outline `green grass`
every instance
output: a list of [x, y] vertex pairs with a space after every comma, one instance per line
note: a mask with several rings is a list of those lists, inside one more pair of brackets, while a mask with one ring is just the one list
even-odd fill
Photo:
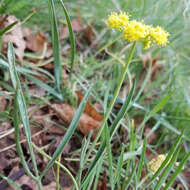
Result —
[[[103, 179], [103, 173], [106, 172], [107, 186], [111, 189], [123, 190], [128, 188], [137, 189], [153, 188], [158, 190], [162, 187], [166, 190], [171, 186], [176, 178], [183, 184], [185, 179], [178, 177], [189, 158], [190, 153], [184, 151], [183, 144], [185, 140], [189, 145], [190, 137], [190, 115], [189, 74], [189, 44], [190, 28], [188, 19], [189, 15], [188, 2], [159, 0], [155, 2], [150, 0], [137, 0], [117, 1], [113, 0], [93, 1], [84, 0], [79, 2], [72, 0], [68, 2], [50, 0], [46, 1], [41, 0], [16, 3], [13, 7], [14, 1], [2, 1], [3, 5], [0, 11], [3, 14], [7, 13], [14, 14], [23, 21], [32, 11], [35, 7], [36, 13], [24, 25], [38, 28], [52, 36], [49, 40], [53, 43], [54, 75], [44, 69], [24, 61], [20, 64], [15, 62], [13, 47], [9, 44], [8, 59], [1, 55], [0, 62], [0, 70], [3, 74], [0, 78], [2, 87], [13, 94], [9, 95], [10, 103], [6, 110], [1, 113], [0, 121], [14, 121], [15, 139], [20, 160], [27, 174], [35, 180], [42, 190], [41, 179], [54, 164], [58, 164], [70, 177], [73, 182], [73, 189], [90, 189], [93, 183], [93, 190], [97, 188], [98, 182]], [[72, 103], [75, 86], [86, 94], [60, 144], [53, 155], [49, 156], [32, 142], [30, 128], [31, 121], [28, 119], [26, 103], [28, 97], [28, 104], [32, 101], [42, 106], [53, 100], [59, 102], [68, 101]], [[140, 43], [132, 45], [122, 40], [119, 33], [110, 29], [106, 26], [106, 18], [110, 11], [127, 11], [137, 20], [143, 19], [146, 24], [160, 25], [170, 32], [169, 42], [167, 46], [161, 48], [157, 47], [151, 48], [152, 53], [150, 63], [155, 56], [159, 56], [157, 63], [163, 65], [162, 69], [153, 80], [150, 80], [152, 66], [151, 62], [148, 68], [144, 69], [139, 55], [147, 53], [142, 48]], [[101, 130], [95, 140], [91, 143], [90, 136], [82, 138], [76, 131], [76, 127], [89, 95], [95, 98], [98, 103], [102, 105], [104, 117]], [[70, 154], [79, 162], [79, 169], [74, 177], [70, 170], [56, 160], [73, 135], [78, 135], [78, 139], [81, 143], [81, 148]], [[73, 33], [70, 20], [78, 16], [82, 19], [82, 23], [92, 27], [94, 32], [93, 41], [97, 41], [95, 46], [91, 47], [84, 41], [82, 33]], [[63, 41], [70, 44], [71, 48], [67, 57], [61, 59], [61, 48], [63, 43], [59, 43], [58, 27], [63, 23], [69, 24], [69, 41]], [[19, 126], [21, 122], [24, 126], [26, 137], [34, 169], [34, 174], [30, 171], [25, 160], [19, 140]], [[161, 150], [163, 154], [167, 155], [166, 159], [154, 175], [148, 168], [148, 161], [147, 148], [153, 155], [157, 155], [157, 151]], [[41, 98], [27, 95], [22, 86], [27, 86], [26, 80], [22, 80], [23, 76], [47, 91], [43, 102]], [[39, 172], [34, 155], [33, 148], [50, 160], [45, 170]], [[71, 78], [63, 85], [60, 69], [62, 65], [66, 65], [72, 73]], [[146, 140], [156, 132], [158, 138], [150, 143]], [[151, 130], [146, 137], [142, 136], [147, 126], [151, 126]], [[44, 83], [34, 77], [42, 75], [48, 79]], [[75, 42], [81, 40], [82, 46], [75, 51]], [[16, 183], [2, 175], [1, 176], [16, 187]], [[14, 109], [14, 114], [10, 117], [6, 112]], [[116, 103], [120, 104], [120, 110], [113, 106]], [[176, 160], [180, 162], [179, 167], [175, 167]], [[44, 65], [53, 59], [42, 61]], [[137, 126], [138, 117], [143, 120]], [[1, 29], [2, 35], [7, 28]], [[2, 91], [1, 96], [8, 96]], [[12, 85], [6, 82], [11, 79]], [[102, 142], [98, 147], [96, 142]], [[144, 79], [141, 78], [144, 71]], [[117, 98], [119, 91], [121, 96]], [[146, 171], [146, 177], [142, 173]], [[65, 90], [70, 93], [69, 97]], [[21, 11], [25, 7], [25, 12]], [[88, 167], [88, 172], [84, 172]]]

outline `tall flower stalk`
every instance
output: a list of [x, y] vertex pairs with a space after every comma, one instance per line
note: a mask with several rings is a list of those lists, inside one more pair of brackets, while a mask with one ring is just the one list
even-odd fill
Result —
[[[137, 42], [142, 42], [143, 44], [144, 49], [145, 49], [149, 48], [152, 42], [157, 44], [160, 45], [166, 45], [168, 36], [169, 36], [169, 33], [162, 28], [158, 26], [155, 28], [150, 25], [146, 25], [142, 22], [141, 22], [134, 20], [129, 20], [130, 16], [128, 13], [122, 12], [119, 13], [113, 12], [109, 15], [108, 14], [107, 22], [109, 27], [116, 29], [118, 29], [123, 32], [123, 38], [128, 41], [133, 43], [133, 44], [130, 51], [125, 65], [119, 78], [117, 86], [114, 92], [113, 97], [108, 108], [103, 121], [100, 130], [93, 143], [92, 147], [96, 145], [95, 144], [98, 140], [101, 135], [104, 128], [109, 117], [114, 104], [121, 88], [122, 84], [124, 80], [129, 66], [133, 56]], [[88, 156], [90, 154], [92, 149], [88, 152]]]

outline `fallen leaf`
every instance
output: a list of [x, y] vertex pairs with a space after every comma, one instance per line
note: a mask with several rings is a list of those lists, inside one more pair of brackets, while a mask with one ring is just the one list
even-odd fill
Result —
[[26, 28], [22, 30], [24, 31], [24, 36], [26, 43], [26, 49], [32, 51], [32, 52], [36, 52], [41, 53], [44, 47], [45, 41], [47, 44], [47, 40], [44, 34], [43, 35], [40, 31], [35, 34], [32, 34], [32, 31], [31, 33], [27, 30], [31, 30], [27, 28]]
[[1, 23], [0, 24], [0, 28], [6, 27], [7, 26], [17, 21], [18, 22], [11, 30], [11, 31], [3, 35], [2, 40], [2, 49], [3, 53], [7, 54], [8, 43], [11, 42], [12, 42], [13, 46], [14, 46], [14, 50], [16, 58], [18, 58], [19, 61], [22, 61], [24, 56], [24, 52], [26, 45], [23, 35], [21, 27], [20, 22], [15, 16], [11, 15], [6, 15], [3, 19]]
[[[84, 113], [83, 113], [80, 118], [77, 129], [82, 133], [85, 135], [88, 135], [92, 129], [94, 132], [92, 136], [93, 139], [96, 135], [100, 127], [100, 122], [94, 119], [88, 115]], [[70, 105], [66, 104], [52, 104], [51, 107], [55, 112], [58, 117], [69, 124], [70, 124], [77, 110], [71, 107]]]
[[[93, 106], [90, 106], [92, 105], [88, 102], [87, 102], [85, 107], [84, 112], [94, 119], [98, 121], [102, 121], [103, 119], [103, 115], [102, 115], [98, 112], [97, 111]], [[78, 99], [78, 103], [79, 105], [82, 100], [84, 96], [83, 95], [80, 91], [78, 91], [76, 92]]]
[[87, 26], [89, 27], [86, 27], [83, 34], [83, 38], [87, 43], [88, 45], [92, 44], [95, 34], [92, 28], [92, 26]]

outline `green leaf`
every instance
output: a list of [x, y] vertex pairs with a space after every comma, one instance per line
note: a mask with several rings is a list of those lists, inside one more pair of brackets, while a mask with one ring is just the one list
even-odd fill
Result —
[[173, 91], [168, 94], [170, 95], [168, 95], [159, 102], [152, 110], [149, 114], [147, 118], [148, 120], [150, 118], [158, 112], [168, 101], [175, 91]]
[[0, 37], [4, 34], [14, 26], [17, 24], [17, 21], [14, 22], [0, 30]]
[[9, 70], [11, 78], [11, 80], [13, 84], [13, 86], [17, 95], [15, 100], [17, 103], [20, 116], [21, 120], [23, 124], [26, 136], [26, 138], [30, 154], [36, 176], [38, 176], [38, 171], [36, 162], [32, 146], [31, 132], [30, 129], [29, 122], [27, 114], [27, 110], [24, 98], [22, 91], [21, 86], [18, 75], [16, 69], [15, 62], [15, 58], [14, 53], [13, 46], [10, 42], [8, 45], [8, 52]]
[[37, 79], [36, 78], [31, 76], [27, 74], [24, 74], [26, 77], [32, 81], [37, 85], [41, 87], [47, 91], [49, 93], [53, 95], [58, 98], [58, 99], [62, 101], [63, 99], [63, 97], [61, 93], [59, 93], [54, 89], [50, 86]]
[[[19, 190], [22, 190], [22, 188], [17, 185], [14, 181], [5, 176], [1, 174], [0, 173], [0, 177], [5, 180], [10, 184], [12, 185]], [[4, 188], [3, 187], [3, 189], [4, 189]]]
[[63, 8], [67, 23], [69, 31], [70, 42], [71, 44], [71, 63], [70, 78], [72, 75], [73, 69], [75, 58], [76, 51], [76, 47], [75, 42], [74, 35], [71, 23], [70, 18], [68, 14], [67, 10], [62, 0], [60, 0], [61, 4]]
[[119, 157], [118, 162], [115, 176], [114, 180], [114, 184], [117, 183], [117, 185], [121, 186], [120, 185], [120, 178], [121, 172], [124, 162], [123, 163], [124, 159], [124, 152], [125, 148], [124, 144], [122, 144], [120, 158]]
[[60, 58], [60, 53], [59, 40], [59, 36], [57, 22], [55, 11], [55, 9], [54, 0], [48, 0], [48, 4], [50, 17], [51, 24], [52, 40], [53, 49], [54, 63], [54, 70], [56, 85], [57, 90], [60, 92], [61, 90], [61, 80], [62, 70]]
[[183, 132], [182, 134], [178, 136], [178, 137], [171, 148], [166, 158], [160, 167], [156, 172], [150, 179], [146, 186], [145, 187], [145, 188], [149, 186], [157, 177], [160, 173], [161, 171], [166, 165], [171, 158], [174, 152], [181, 142], [182, 140]]
[[107, 123], [106, 123], [105, 127], [106, 145], [108, 163], [109, 173], [110, 180], [108, 181], [110, 181], [111, 189], [114, 190], [114, 186], [113, 173], [113, 160], [112, 155], [110, 141], [111, 143], [110, 136], [110, 131], [109, 131]]
[[143, 146], [142, 153], [139, 164], [137, 174], [137, 182], [141, 181], [140, 180], [142, 170], [145, 156], [146, 150], [146, 146], [147, 140], [146, 142], [146, 137], [145, 137]]
[[[111, 126], [110, 133], [110, 137], [112, 137], [116, 131], [118, 126], [119, 126], [119, 123], [125, 114], [128, 109], [129, 106], [132, 99], [132, 98], [134, 91], [135, 87], [135, 83], [134, 83], [132, 88], [126, 100], [116, 117], [112, 125]], [[105, 151], [106, 145], [106, 144], [105, 140], [104, 140], [101, 145], [97, 153], [96, 154], [95, 158], [93, 160], [87, 173], [83, 182], [83, 186], [89, 179], [88, 179], [91, 175], [91, 171], [92, 173], [98, 161], [101, 157], [102, 156], [104, 151]]]
[[154, 189], [155, 190], [160, 190], [161, 187], [167, 178], [169, 174], [170, 173], [172, 168], [176, 162], [178, 156], [180, 151], [180, 146], [171, 157], [171, 159], [169, 163], [168, 164], [159, 178], [159, 179]]
[[190, 151], [189, 154], [188, 152], [180, 163], [176, 170], [172, 175], [168, 181], [165, 187], [164, 186], [164, 190], [170, 189], [169, 188], [176, 178], [181, 171], [185, 163], [188, 159], [190, 156]]
[[[69, 177], [70, 177], [73, 182], [74, 186], [75, 186], [76, 190], [79, 190], [79, 188], [77, 183], [74, 177], [70, 171], [63, 165], [59, 162], [57, 161], [55, 161], [56, 164], [66, 172], [64, 173], [67, 173]], [[33, 143], [34, 144], [32, 144], [35, 149], [43, 156], [47, 158], [49, 160], [50, 160], [53, 158], [51, 157], [47, 154], [41, 149]]]
[[18, 98], [18, 94], [21, 94], [17, 91], [19, 91], [18, 87], [15, 93], [14, 100], [15, 100], [14, 103], [14, 113], [13, 111], [14, 120], [13, 118], [14, 130], [15, 128], [14, 133], [14, 137], [16, 142], [16, 146], [17, 152], [19, 156], [19, 157], [21, 160], [21, 162], [26, 173], [33, 179], [35, 179], [35, 177], [30, 170], [25, 160], [24, 154], [21, 146], [20, 140], [19, 129], [20, 131], [19, 126], [19, 118], [18, 113], [19, 115], [18, 111], [19, 109], [18, 105], [18, 101], [17, 101], [19, 97]]
[[[40, 76], [40, 74], [34, 71], [24, 68], [17, 66], [16, 67], [16, 71], [20, 73], [25, 74], [26, 73], [27, 74], [31, 74], [35, 75]], [[0, 59], [0, 64], [3, 68], [4, 67], [8, 69], [9, 68], [9, 64], [5, 61], [2, 59]]]
[[66, 145], [69, 141], [71, 137], [75, 131], [77, 127], [80, 117], [85, 107], [89, 94], [90, 90], [85, 94], [85, 95], [82, 101], [79, 106], [78, 110], [76, 112], [74, 117], [61, 142], [57, 148], [51, 160], [48, 164], [46, 168], [43, 171], [40, 176], [42, 178], [46, 173], [49, 169], [54, 163], [57, 159], [58, 157], [61, 153]]
[[136, 164], [133, 168], [128, 180], [126, 181], [125, 186], [124, 184], [122, 189], [125, 190], [123, 189], [128, 189], [129, 184], [130, 185], [133, 178], [134, 177], [137, 166]]

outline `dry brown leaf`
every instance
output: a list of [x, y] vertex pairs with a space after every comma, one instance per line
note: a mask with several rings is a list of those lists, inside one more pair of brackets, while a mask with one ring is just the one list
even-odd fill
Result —
[[[102, 121], [103, 119], [103, 115], [102, 115], [98, 112], [96, 110], [93, 106], [90, 106], [92, 105], [88, 102], [87, 101], [84, 111], [85, 113], [94, 119], [98, 121]], [[75, 92], [77, 93], [78, 99], [78, 103], [79, 105], [82, 100], [84, 96], [83, 95], [80, 91]]]
[[92, 26], [87, 26], [89, 27], [85, 28], [83, 35], [84, 40], [88, 43], [88, 45], [92, 44], [95, 34], [92, 28]]
[[[90, 132], [90, 130], [93, 130], [94, 132], [92, 136], [93, 139], [96, 135], [100, 127], [100, 122], [94, 119], [88, 115], [84, 113], [83, 113], [79, 121], [77, 129], [82, 133], [85, 135], [88, 135]], [[76, 112], [76, 109], [72, 108], [70, 105], [66, 104], [53, 104], [51, 107], [55, 112], [58, 117], [69, 124], [70, 124]]]
[[12, 42], [14, 47], [14, 50], [16, 58], [18, 58], [19, 61], [22, 61], [24, 56], [24, 52], [26, 45], [23, 35], [22, 30], [20, 24], [21, 24], [20, 22], [15, 16], [11, 15], [6, 15], [3, 19], [0, 25], [1, 27], [2, 28], [7, 26], [17, 21], [18, 23], [13, 27], [11, 31], [3, 35], [2, 40], [3, 45], [2, 47], [3, 53], [6, 53], [7, 51], [9, 41], [10, 42]]
[[29, 33], [30, 32], [26, 31], [30, 29], [26, 28], [24, 30], [24, 35], [26, 42], [26, 49], [32, 51], [32, 52], [36, 52], [41, 53], [44, 47], [44, 43], [48, 41], [47, 40], [46, 38], [40, 31], [35, 34]]

